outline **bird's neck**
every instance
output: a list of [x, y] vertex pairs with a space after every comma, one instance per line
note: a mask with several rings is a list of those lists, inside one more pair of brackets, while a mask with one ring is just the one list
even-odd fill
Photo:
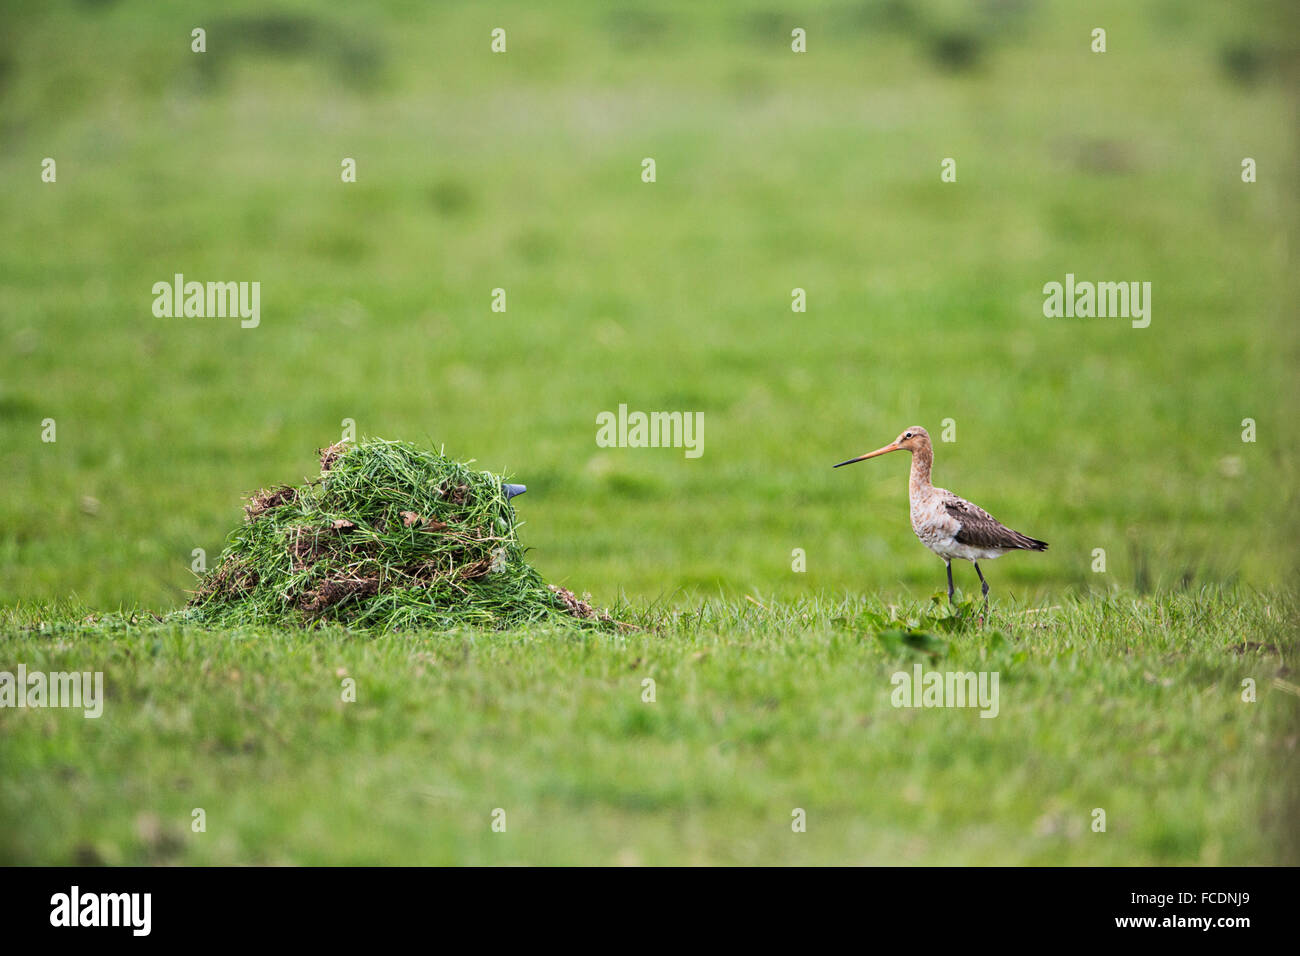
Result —
[[912, 458], [909, 483], [910, 491], [914, 493], [926, 490], [932, 487], [931, 482], [932, 452], [929, 448], [922, 447], [913, 453]]

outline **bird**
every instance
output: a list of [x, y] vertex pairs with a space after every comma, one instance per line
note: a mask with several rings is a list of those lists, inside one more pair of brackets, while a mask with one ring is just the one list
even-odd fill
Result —
[[909, 490], [911, 525], [918, 539], [946, 563], [949, 604], [954, 604], [952, 561], [958, 559], [971, 561], [981, 581], [985, 612], [988, 607], [989, 585], [979, 566], [979, 560], [992, 560], [1013, 551], [1047, 551], [1047, 543], [1008, 528], [983, 509], [945, 489], [934, 486], [931, 481], [933, 451], [928, 431], [919, 425], [906, 428], [893, 442], [878, 449], [837, 464], [835, 468], [898, 451], [908, 451], [911, 455]]

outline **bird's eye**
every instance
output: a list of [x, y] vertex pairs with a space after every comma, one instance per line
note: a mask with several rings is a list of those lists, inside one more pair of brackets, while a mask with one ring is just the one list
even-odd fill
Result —
[[912, 432], [907, 432], [904, 437], [905, 439], [909, 439], [913, 437]]

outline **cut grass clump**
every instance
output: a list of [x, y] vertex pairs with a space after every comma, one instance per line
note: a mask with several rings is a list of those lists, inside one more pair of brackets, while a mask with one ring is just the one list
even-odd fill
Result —
[[339, 443], [321, 452], [321, 476], [300, 487], [282, 486], [253, 494], [245, 508], [246, 522], [232, 533], [216, 565], [202, 577], [184, 614], [189, 621], [224, 627], [250, 624], [304, 626], [327, 622], [368, 629], [397, 629], [477, 627], [506, 628], [529, 624], [613, 626], [610, 617], [561, 587], [548, 586], [526, 561], [517, 537], [516, 517], [499, 477], [405, 442], [365, 439], [354, 445]]

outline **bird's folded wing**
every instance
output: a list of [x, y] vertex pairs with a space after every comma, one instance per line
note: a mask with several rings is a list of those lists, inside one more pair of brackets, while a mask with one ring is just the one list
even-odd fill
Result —
[[1012, 549], [1032, 548], [1034, 540], [1003, 525], [981, 508], [952, 494], [944, 502], [945, 509], [950, 516], [957, 520], [960, 526], [955, 536], [957, 543], [979, 548]]

